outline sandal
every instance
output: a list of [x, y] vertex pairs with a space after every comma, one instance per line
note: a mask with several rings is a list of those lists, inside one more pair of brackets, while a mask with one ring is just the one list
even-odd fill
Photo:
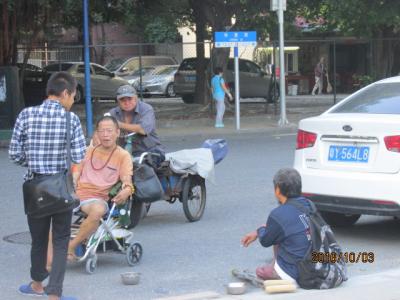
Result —
[[20, 294], [24, 295], [33, 296], [44, 296], [46, 295], [44, 291], [42, 292], [38, 292], [34, 290], [33, 290], [32, 286], [32, 282], [28, 283], [30, 284], [25, 284], [20, 286], [18, 290]]

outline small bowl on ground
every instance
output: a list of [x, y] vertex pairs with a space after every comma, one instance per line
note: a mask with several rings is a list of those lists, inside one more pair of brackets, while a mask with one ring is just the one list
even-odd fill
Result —
[[120, 274], [121, 276], [122, 283], [126, 285], [137, 285], [140, 281], [140, 273], [134, 272], [128, 272]]
[[240, 295], [245, 293], [246, 289], [246, 284], [243, 282], [232, 282], [228, 284], [226, 288], [227, 288], [227, 293], [233, 295]]

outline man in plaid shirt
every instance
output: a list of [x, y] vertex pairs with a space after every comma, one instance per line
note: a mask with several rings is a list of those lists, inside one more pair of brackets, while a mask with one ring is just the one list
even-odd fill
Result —
[[[47, 84], [47, 98], [41, 105], [24, 109], [19, 115], [16, 121], [10, 145], [9, 152], [10, 159], [16, 163], [29, 168], [25, 180], [36, 176], [54, 174], [67, 169], [66, 130], [66, 114], [73, 105], [77, 85], [76, 81], [69, 73], [59, 72], [52, 75]], [[66, 266], [67, 249], [70, 238], [72, 211], [68, 211], [41, 218], [34, 218], [27, 215], [28, 223], [32, 239], [31, 256], [31, 277], [33, 281], [28, 284], [20, 286], [19, 291], [22, 295], [41, 296], [48, 295], [49, 299], [55, 299], [72, 300], [77, 298], [62, 296], [62, 288]], [[71, 112], [71, 159], [73, 163], [79, 163], [84, 157], [86, 145], [79, 118]], [[46, 268], [47, 251], [50, 223], [52, 228], [54, 258], [50, 274]], [[41, 282], [50, 276], [48, 285], [44, 288]]]

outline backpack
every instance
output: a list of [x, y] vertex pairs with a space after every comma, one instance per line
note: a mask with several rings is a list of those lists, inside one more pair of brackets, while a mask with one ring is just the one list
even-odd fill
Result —
[[[310, 221], [310, 225], [311, 244], [305, 256], [300, 261], [294, 262], [297, 266], [299, 275], [297, 282], [302, 289], [329, 289], [339, 286], [342, 282], [347, 280], [347, 270], [340, 246], [338, 244], [330, 227], [324, 220], [318, 212], [314, 204], [309, 200], [311, 208], [310, 210], [305, 207], [301, 204], [294, 200], [289, 200], [287, 203], [294, 206], [307, 215]], [[321, 255], [324, 259], [320, 260]]]

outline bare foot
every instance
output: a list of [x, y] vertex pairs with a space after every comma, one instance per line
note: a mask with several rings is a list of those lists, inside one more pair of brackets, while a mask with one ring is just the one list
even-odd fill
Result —
[[79, 260], [79, 259], [75, 254], [74, 252], [68, 252], [67, 257], [67, 261], [70, 262], [75, 262]]
[[42, 283], [37, 281], [32, 281], [31, 286], [32, 290], [33, 290], [38, 293], [43, 293], [44, 291], [44, 289]]

